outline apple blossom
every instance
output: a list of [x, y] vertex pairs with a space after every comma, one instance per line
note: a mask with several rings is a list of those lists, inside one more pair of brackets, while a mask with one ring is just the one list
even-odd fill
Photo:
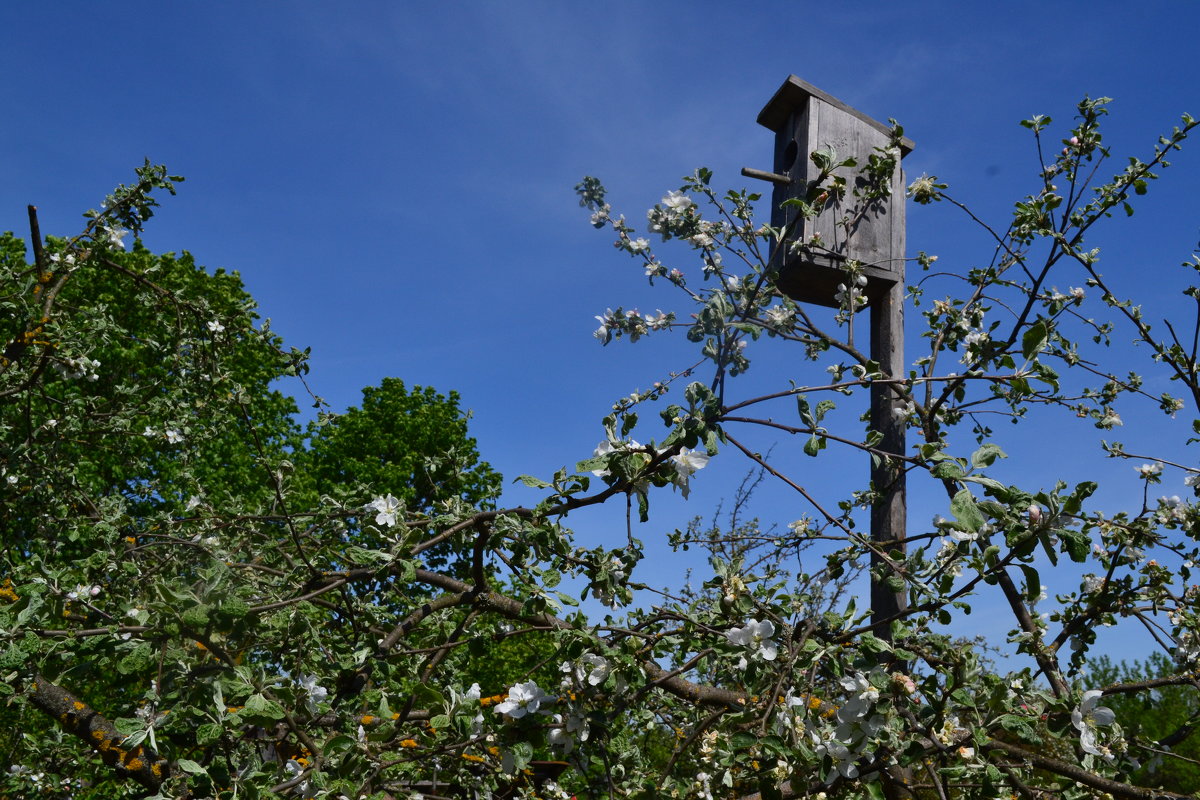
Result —
[[392, 527], [397, 524], [397, 516], [403, 513], [403, 503], [393, 495], [389, 494], [385, 496], [376, 497], [367, 505], [367, 509], [376, 511], [375, 524]]
[[494, 711], [514, 719], [519, 719], [529, 714], [538, 713], [547, 714], [551, 712], [539, 708], [544, 703], [553, 702], [554, 698], [546, 693], [533, 681], [513, 685], [509, 690], [506, 699], [495, 706]]

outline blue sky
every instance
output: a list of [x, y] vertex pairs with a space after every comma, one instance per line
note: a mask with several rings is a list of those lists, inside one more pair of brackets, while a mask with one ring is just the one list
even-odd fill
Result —
[[[634, 220], [698, 165], [712, 167], [717, 185], [746, 185], [741, 166], [770, 167], [771, 136], [754, 117], [791, 72], [877, 118], [897, 117], [918, 147], [904, 162], [909, 176], [935, 172], [982, 215], [1004, 226], [1013, 201], [1034, 188], [1039, 163], [1019, 120], [1044, 112], [1065, 126], [1082, 95], [1114, 97], [1106, 140], [1116, 154], [1143, 153], [1187, 111], [1200, 114], [1200, 70], [1193, 59], [1200, 5], [1172, 2], [1117, 3], [526, 2], [246, 2], [6, 4], [0, 18], [9, 35], [0, 56], [10, 121], [0, 132], [0, 225], [22, 231], [26, 203], [39, 205], [43, 232], [65, 234], [146, 156], [187, 177], [177, 198], [167, 199], [144, 239], [154, 251], [189, 250], [205, 265], [240, 270], [264, 314], [291, 345], [313, 347], [312, 386], [338, 410], [358, 401], [361, 388], [388, 376], [462, 393], [483, 455], [507, 476], [542, 474], [588, 456], [602, 434], [598, 422], [613, 400], [690, 363], [685, 350], [671, 341], [601, 347], [590, 337], [605, 307], [673, 308], [671, 296], [646, 289], [639, 269], [589, 225], [571, 190], [585, 173], [606, 181], [614, 208]], [[1131, 221], [1115, 221], [1105, 245], [1107, 272], [1153, 299], [1177, 294], [1173, 269], [1200, 240], [1200, 155], [1185, 150]], [[1130, 465], [1102, 460], [1092, 437], [1073, 447], [1060, 419], [1006, 433], [1007, 479], [1046, 484], [1100, 474], [1118, 498], [1138, 496]], [[963, 270], [989, 258], [986, 239], [946, 206], [909, 209], [908, 250], [939, 253], [941, 266]], [[690, 502], [665, 497], [641, 537], [649, 540], [697, 515], [709, 515], [749, 465], [724, 452], [699, 476]], [[792, 458], [799, 443], [780, 441], [775, 453], [820, 489], [863, 477], [867, 466], [830, 457], [818, 466]], [[574, 519], [584, 544], [618, 546], [625, 535], [619, 513]], [[780, 357], [755, 367], [748, 381], [779, 387], [822, 369]], [[752, 509], [767, 522], [784, 523], [807, 511], [790, 495], [770, 489]], [[1153, 444], [1165, 435], [1147, 410], [1130, 409], [1124, 435]], [[945, 509], [944, 496], [913, 492], [914, 525]], [[696, 563], [655, 549], [654, 575], [677, 583], [678, 568]], [[1181, 476], [1173, 475], [1162, 492], [1182, 492]]]

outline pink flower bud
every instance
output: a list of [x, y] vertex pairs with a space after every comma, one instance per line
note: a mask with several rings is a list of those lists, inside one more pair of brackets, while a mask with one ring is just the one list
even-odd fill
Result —
[[1041, 507], [1035, 504], [1030, 504], [1028, 511], [1029, 522], [1032, 526], [1038, 524], [1042, 518], [1042, 512]]
[[1079, 146], [1080, 142], [1077, 136], [1072, 136], [1068, 142], [1073, 146]]

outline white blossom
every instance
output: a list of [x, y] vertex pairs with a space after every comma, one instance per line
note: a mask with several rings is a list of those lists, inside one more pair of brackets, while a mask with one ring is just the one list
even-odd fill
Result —
[[609, 662], [601, 656], [591, 653], [585, 653], [577, 662], [573, 663], [568, 661], [561, 664], [560, 670], [567, 675], [568, 680], [563, 684], [569, 684], [571, 678], [576, 685], [587, 684], [591, 686], [601, 685], [607, 679], [611, 668]]
[[391, 527], [397, 523], [397, 515], [403, 512], [403, 504], [390, 493], [385, 496], [376, 497], [367, 505], [368, 509], [376, 511], [375, 524]]
[[118, 228], [103, 227], [101, 231], [104, 237], [108, 242], [112, 246], [124, 249], [125, 245], [123, 241], [124, 237], [128, 235], [129, 231], [124, 229]]
[[[299, 777], [305, 770], [304, 766], [294, 759], [289, 759], [284, 765], [289, 780]], [[305, 780], [293, 787], [292, 791], [296, 794], [304, 798], [310, 798], [315, 797], [315, 793], [312, 789], [309, 781]]]
[[218, 320], [214, 319], [206, 323], [207, 329], [212, 333], [219, 333], [225, 331], [225, 326]]
[[297, 685], [307, 693], [306, 704], [309, 711], [315, 713], [319, 704], [327, 699], [328, 695], [328, 690], [318, 684], [315, 676], [301, 674], [296, 681]]
[[1160, 474], [1163, 468], [1161, 464], [1155, 463], [1153, 464], [1143, 464], [1135, 468], [1141, 478], [1151, 478]]
[[1115, 714], [1111, 709], [1097, 705], [1103, 694], [1102, 690], [1090, 690], [1083, 693], [1080, 706], [1072, 711], [1072, 723], [1080, 733], [1081, 747], [1087, 753], [1100, 756], [1111, 762], [1113, 756], [1108, 747], [1097, 743], [1097, 727], [1111, 725], [1115, 720]]
[[677, 455], [670, 457], [676, 471], [674, 482], [679, 488], [683, 496], [687, 498], [690, 492], [689, 481], [690, 476], [707, 465], [710, 455], [684, 447]]
[[541, 704], [555, 699], [547, 694], [533, 681], [528, 682], [516, 684], [509, 689], [506, 699], [502, 702], [496, 705], [494, 711], [508, 716], [513, 719], [518, 719], [532, 713], [539, 712]]
[[691, 198], [679, 191], [672, 191], [662, 198], [662, 203], [672, 213], [676, 215], [684, 214], [695, 205]]
[[726, 638], [730, 643], [746, 647], [752, 654], [767, 661], [772, 661], [777, 657], [778, 649], [776, 644], [771, 638], [775, 632], [775, 625], [769, 620], [759, 621], [751, 618], [743, 628], [733, 628], [726, 633]]
[[167, 429], [164, 434], [168, 443], [173, 444], [177, 444], [183, 442], [184, 437], [181, 432], [175, 429]]

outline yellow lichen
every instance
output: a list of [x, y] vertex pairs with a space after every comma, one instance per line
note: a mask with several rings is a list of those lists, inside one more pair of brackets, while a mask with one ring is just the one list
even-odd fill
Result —
[[413, 739], [409, 738], [401, 741], [399, 745], [403, 748], [416, 748], [420, 745]]

